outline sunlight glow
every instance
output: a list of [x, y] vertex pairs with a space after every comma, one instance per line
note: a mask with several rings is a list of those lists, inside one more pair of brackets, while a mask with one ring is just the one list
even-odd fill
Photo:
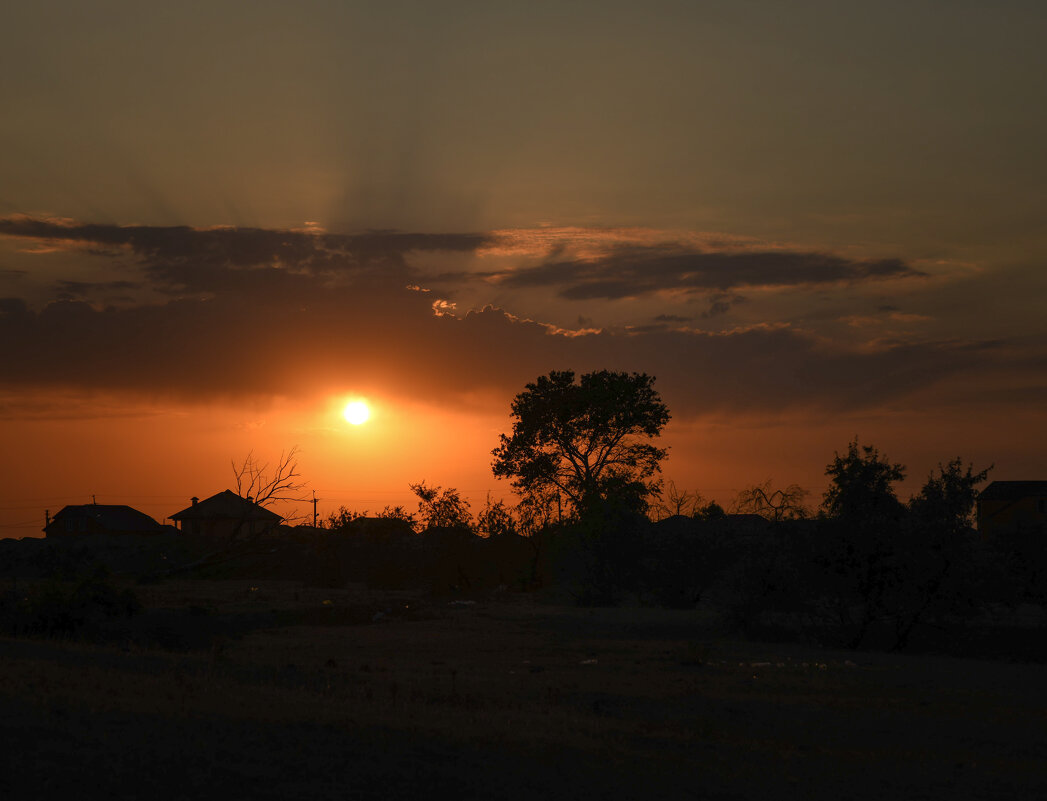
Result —
[[370, 415], [370, 410], [366, 402], [362, 400], [356, 400], [348, 403], [344, 408], [343, 415], [347, 422], [354, 425], [361, 425], [369, 419]]

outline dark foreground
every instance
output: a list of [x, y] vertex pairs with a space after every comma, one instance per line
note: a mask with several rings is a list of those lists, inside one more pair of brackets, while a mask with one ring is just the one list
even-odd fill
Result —
[[0, 638], [0, 797], [17, 798], [436, 798], [544, 799], [549, 798], [970, 799], [1047, 797], [1047, 679], [1044, 666], [940, 657], [835, 652], [795, 645], [737, 641], [720, 636], [707, 613], [625, 608], [585, 610], [512, 595], [469, 603], [349, 590], [305, 589], [289, 582], [181, 581], [140, 588], [147, 612], [99, 633], [94, 643]]

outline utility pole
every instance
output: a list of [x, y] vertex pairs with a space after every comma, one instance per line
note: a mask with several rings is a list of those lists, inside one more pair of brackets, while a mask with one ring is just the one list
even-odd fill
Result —
[[312, 500], [313, 508], [313, 528], [315, 529], [317, 525], [317, 504], [318, 500], [316, 497], [315, 490], [313, 490], [313, 496]]

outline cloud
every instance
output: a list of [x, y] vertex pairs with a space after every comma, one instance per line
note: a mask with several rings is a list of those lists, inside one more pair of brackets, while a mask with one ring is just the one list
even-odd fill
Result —
[[56, 284], [59, 299], [68, 300], [79, 299], [102, 292], [108, 292], [132, 290], [140, 287], [139, 282], [122, 280], [98, 282], [92, 282], [69, 280], [59, 280]]
[[723, 315], [730, 311], [733, 306], [746, 302], [747, 299], [743, 296], [738, 294], [724, 293], [715, 293], [709, 299], [709, 308], [701, 313], [701, 317], [706, 319]]
[[183, 298], [151, 306], [98, 309], [79, 301], [59, 301], [39, 311], [0, 315], [0, 340], [17, 344], [0, 365], [0, 382], [7, 386], [78, 388], [196, 399], [305, 394], [364, 381], [387, 392], [451, 403], [476, 392], [515, 393], [528, 381], [553, 369], [644, 371], [659, 377], [659, 388], [680, 415], [721, 410], [777, 410], [799, 407], [858, 409], [905, 398], [910, 392], [932, 386], [941, 378], [975, 370], [989, 355], [980, 347], [953, 343], [892, 344], [865, 351], [837, 347], [789, 327], [753, 327], [719, 334], [654, 326], [630, 331], [572, 332], [515, 317], [493, 307], [456, 316], [447, 309], [436, 315], [424, 295], [404, 290], [398, 295], [358, 297], [352, 287], [298, 294], [245, 303], [232, 293], [208, 299]]
[[409, 254], [431, 252], [472, 253], [489, 242], [485, 234], [441, 234], [374, 231], [357, 234], [328, 234], [307, 230], [283, 230], [236, 227], [199, 228], [86, 224], [63, 219], [43, 219], [17, 215], [0, 219], [0, 236], [28, 239], [41, 243], [46, 250], [71, 250], [115, 257], [128, 252], [135, 256], [151, 281], [170, 292], [199, 292], [224, 291], [236, 283], [249, 289], [255, 281], [272, 282], [293, 274], [334, 276], [372, 271], [398, 282], [410, 273], [406, 259]]
[[[250, 229], [170, 229], [88, 225], [10, 217], [0, 223], [0, 232], [94, 250], [113, 248], [114, 263], [136, 254], [143, 281], [168, 293], [145, 302], [100, 308], [80, 299], [95, 290], [131, 289], [133, 282], [64, 282], [67, 297], [32, 311], [19, 297], [0, 300], [0, 342], [5, 342], [0, 385], [15, 387], [131, 393], [202, 400], [227, 397], [308, 395], [364, 382], [381, 392], [449, 403], [491, 392], [510, 397], [529, 381], [554, 369], [618, 369], [651, 373], [676, 414], [690, 415], [719, 410], [863, 409], [886, 403], [899, 403], [948, 379], [972, 375], [1000, 358], [1001, 350], [973, 341], [884, 341], [852, 347], [785, 324], [753, 325], [714, 333], [686, 327], [695, 318], [661, 313], [651, 325], [598, 330], [583, 316], [574, 330], [519, 316], [496, 307], [460, 312], [453, 299], [411, 289], [402, 274], [416, 271], [406, 255], [428, 249], [472, 255], [485, 236], [376, 233], [353, 236]], [[609, 270], [611, 280], [649, 289], [676, 287], [710, 290], [707, 316], [721, 314], [744, 298], [727, 285], [812, 285], [918, 274], [900, 262], [864, 262], [800, 253], [677, 254], [631, 249], [628, 258], [577, 266], [557, 285], [548, 266], [509, 274], [525, 286], [594, 287], [589, 271]]]
[[539, 265], [508, 270], [491, 276], [502, 286], [521, 288], [553, 288], [564, 299], [578, 300], [634, 298], [659, 292], [681, 292], [687, 294], [725, 293], [742, 288], [814, 288], [842, 284], [919, 277], [925, 274], [899, 259], [855, 260], [826, 253], [776, 250], [758, 251], [701, 251], [673, 245], [640, 246], [626, 245], [593, 259], [574, 258], [548, 261]]

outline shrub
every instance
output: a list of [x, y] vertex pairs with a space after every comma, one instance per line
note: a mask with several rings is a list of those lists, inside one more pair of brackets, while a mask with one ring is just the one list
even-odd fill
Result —
[[0, 598], [0, 629], [13, 636], [40, 636], [59, 637], [76, 635], [89, 623], [105, 618], [130, 617], [141, 611], [140, 601], [132, 591], [115, 586], [105, 571], [100, 569], [87, 577], [72, 581], [49, 580], [24, 592], [10, 591]]

